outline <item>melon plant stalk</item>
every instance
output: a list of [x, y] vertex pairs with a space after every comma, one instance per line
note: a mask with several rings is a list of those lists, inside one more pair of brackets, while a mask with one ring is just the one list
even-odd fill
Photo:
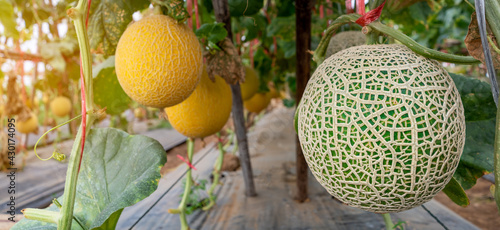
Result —
[[[87, 136], [90, 129], [83, 130], [85, 126], [90, 126], [96, 118], [92, 113], [92, 112], [83, 116], [87, 117], [82, 119], [82, 124], [79, 129], [71, 152], [66, 179], [65, 189], [65, 193], [61, 209], [61, 217], [58, 223], [58, 229], [71, 229], [77, 182], [79, 169], [82, 155], [79, 154], [80, 146], [82, 146], [81, 150], [83, 154], [83, 145], [85, 144], [82, 139], [82, 135]], [[90, 5], [90, 1], [79, 0], [76, 8], [68, 10], [69, 17], [73, 19], [76, 30], [80, 51], [83, 77], [81, 86], [86, 98], [82, 98], [82, 104], [86, 104], [85, 111], [94, 111], [93, 92], [92, 81], [93, 83], [90, 49], [88, 35], [86, 31], [86, 25], [83, 23], [87, 20]]]
[[[68, 16], [73, 19], [76, 30], [80, 51], [83, 77], [82, 82], [82, 92], [86, 90], [85, 98], [82, 98], [82, 102], [86, 102], [86, 107], [82, 112], [87, 111], [91, 111], [87, 114], [83, 114], [87, 118], [82, 120], [82, 124], [77, 133], [75, 141], [72, 148], [67, 171], [63, 202], [59, 213], [45, 210], [31, 209], [26, 209], [26, 217], [35, 220], [47, 221], [52, 222], [57, 220], [58, 229], [64, 230], [71, 229], [75, 199], [77, 180], [82, 155], [80, 153], [83, 149], [84, 142], [81, 137], [89, 133], [90, 129], [83, 130], [88, 123], [89, 127], [95, 119], [93, 112], [95, 109], [93, 101], [92, 80], [92, 72], [90, 50], [88, 36], [86, 31], [85, 20], [88, 14], [90, 1], [80, 0], [76, 7], [68, 10]], [[47, 215], [54, 215], [51, 219]]]
[[[186, 181], [183, 196], [180, 203], [178, 208], [176, 209], [169, 209], [168, 212], [174, 214], [179, 214], [180, 216], [181, 226], [181, 230], [186, 230], [190, 229], [187, 220], [186, 215], [186, 211], [187, 201], [191, 193], [191, 189], [193, 184], [192, 174], [192, 170], [190, 165], [188, 165], [188, 170], [186, 176]], [[187, 151], [188, 158], [187, 160], [189, 164], [190, 162], [191, 164], [193, 155], [194, 149], [194, 139], [188, 137], [187, 142]]]
[[213, 181], [211, 187], [210, 187], [208, 192], [209, 198], [209, 204], [204, 207], [203, 206], [203, 210], [208, 210], [215, 205], [215, 197], [213, 194], [215, 187], [219, 184], [219, 180], [225, 152], [222, 143], [220, 132], [219, 133], [218, 131], [217, 136], [219, 140], [217, 144], [218, 145], [219, 153], [213, 172]]

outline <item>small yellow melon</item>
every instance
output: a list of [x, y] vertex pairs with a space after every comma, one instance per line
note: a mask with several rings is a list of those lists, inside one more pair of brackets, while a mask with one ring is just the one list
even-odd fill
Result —
[[69, 114], [71, 110], [71, 101], [67, 97], [59, 96], [50, 102], [50, 108], [53, 114], [59, 117], [63, 117]]
[[29, 133], [33, 133], [37, 130], [38, 126], [38, 119], [36, 115], [32, 113], [30, 118], [28, 120], [22, 121], [17, 121], [15, 125], [16, 128], [18, 132], [26, 134]]
[[260, 113], [262, 110], [266, 109], [269, 104], [271, 100], [271, 96], [269, 92], [267, 93], [258, 93], [254, 95], [251, 99], [244, 101], [244, 106], [248, 111], [256, 113]]
[[206, 70], [203, 70], [201, 80], [194, 92], [184, 101], [174, 106], [165, 108], [169, 121], [173, 127], [183, 135], [193, 138], [200, 138], [208, 136], [220, 131], [227, 121], [230, 115], [232, 106], [232, 96], [230, 86], [220, 77], [216, 75], [216, 81], [212, 82], [209, 78]]
[[250, 99], [252, 96], [256, 94], [259, 89], [259, 79], [257, 74], [255, 70], [250, 67], [246, 66], [245, 67], [245, 82], [240, 84], [241, 88], [242, 98], [243, 101]]

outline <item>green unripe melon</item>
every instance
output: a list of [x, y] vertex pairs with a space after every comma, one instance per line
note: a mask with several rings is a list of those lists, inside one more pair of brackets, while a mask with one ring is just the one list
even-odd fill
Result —
[[464, 111], [458, 90], [448, 73], [436, 62], [419, 55], [402, 45], [364, 45], [346, 49], [335, 54], [326, 60], [318, 67], [309, 81], [297, 109], [297, 130], [303, 154], [314, 176], [329, 193], [346, 204], [376, 213], [398, 212], [410, 209], [429, 201], [449, 182], [457, 167], [463, 150], [465, 139], [465, 124]]

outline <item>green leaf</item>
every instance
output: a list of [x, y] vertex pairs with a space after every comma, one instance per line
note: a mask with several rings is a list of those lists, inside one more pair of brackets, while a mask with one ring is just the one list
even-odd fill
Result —
[[[78, 180], [74, 214], [83, 224], [87, 229], [115, 229], [119, 216], [123, 209], [134, 204], [147, 197], [156, 190], [160, 177], [160, 170], [166, 161], [165, 151], [159, 142], [149, 137], [138, 135], [130, 135], [122, 131], [111, 128], [91, 129], [87, 138], [80, 172]], [[37, 221], [23, 219], [11, 229], [16, 230], [35, 229], [39, 230], [56, 229], [56, 225], [44, 223]], [[74, 220], [71, 229], [81, 229]], [[47, 208], [58, 212], [58, 208], [53, 205]], [[57, 200], [62, 201], [62, 196]]]
[[259, 12], [259, 11], [263, 6], [263, 0], [228, 0], [229, 9], [230, 13], [230, 16], [235, 17], [246, 16], [253, 15]]
[[284, 58], [286, 58], [286, 59], [294, 57], [296, 53], [296, 41], [294, 40], [289, 41], [281, 40], [282, 39], [278, 40], [278, 46], [284, 53]]
[[91, 49], [104, 53], [105, 57], [114, 55], [118, 41], [130, 22], [132, 21], [132, 14], [136, 11], [147, 8], [151, 1], [146, 0], [124, 1], [108, 0], [93, 0], [90, 9], [89, 24], [88, 31]]
[[3, 26], [4, 28], [4, 33], [6, 37], [11, 37], [15, 39], [19, 39], [19, 33], [16, 28], [16, 24], [15, 19], [13, 7], [10, 1], [6, 0], [0, 0], [0, 12], [2, 12], [0, 15], [0, 22]]
[[277, 17], [272, 19], [271, 22], [267, 28], [267, 36], [270, 37], [276, 36], [279, 37], [286, 39], [291, 40], [295, 38], [295, 15], [288, 17]]
[[295, 105], [295, 100], [293, 99], [289, 99], [285, 98], [284, 100], [283, 98], [283, 103], [285, 107], [290, 108], [294, 107]]
[[224, 26], [226, 24], [222, 23], [206, 23], [202, 25], [201, 25], [199, 29], [197, 29], [195, 33], [197, 37], [201, 40], [205, 40], [206, 44], [206, 46], [208, 46], [207, 44], [216, 44], [223, 40], [227, 35], [227, 31]]
[[465, 144], [458, 168], [455, 172], [454, 177], [459, 184], [466, 190], [470, 188], [476, 184], [477, 179], [485, 174], [493, 171], [494, 138], [495, 134], [496, 108], [491, 91], [490, 86], [487, 82], [451, 73], [450, 74], [460, 94], [464, 107], [464, 111], [466, 122], [466, 137]]
[[96, 66], [94, 70], [94, 82], [93, 86], [94, 94], [94, 100], [96, 104], [103, 108], [105, 107], [107, 108], [106, 113], [113, 115], [118, 115], [122, 113], [129, 108], [129, 104], [131, 100], [127, 94], [123, 90], [117, 78], [114, 63], [115, 65], [115, 56], [111, 56], [103, 62]]
[[444, 193], [455, 203], [463, 207], [469, 206], [470, 202], [466, 193], [457, 180], [452, 177], [452, 178], [448, 184], [447, 184], [443, 190]]
[[277, 17], [286, 17], [295, 14], [295, 9], [294, 0], [279, 0], [277, 1], [276, 2], [276, 9], [278, 9]]

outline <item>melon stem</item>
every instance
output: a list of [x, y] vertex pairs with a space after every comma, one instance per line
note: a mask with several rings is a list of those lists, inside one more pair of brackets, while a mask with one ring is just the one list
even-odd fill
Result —
[[496, 202], [498, 210], [500, 210], [500, 106], [498, 106], [497, 109], [496, 123], [496, 127], [494, 147], [494, 177], [495, 181], [494, 188], [494, 198]]
[[212, 173], [214, 178], [211, 186], [208, 192], [209, 198], [209, 204], [202, 208], [205, 212], [211, 208], [215, 205], [215, 197], [213, 194], [213, 192], [215, 188], [219, 183], [220, 174], [223, 162], [225, 152], [222, 143], [221, 139], [220, 132], [216, 134], [219, 140], [218, 143], [219, 154], [218, 158], [214, 167], [213, 173]]
[[394, 227], [394, 225], [392, 221], [389, 213], [384, 213], [386, 214], [381, 214], [383, 217], [386, 227], [387, 230], [392, 230]]
[[[388, 35], [406, 46], [414, 52], [427, 58], [439, 61], [461, 64], [473, 64], [480, 63], [480, 61], [470, 56], [462, 56], [445, 53], [434, 50], [421, 45], [406, 35], [399, 31], [381, 23], [382, 22], [376, 21], [366, 25], [371, 29], [371, 33]], [[325, 55], [330, 39], [341, 25], [352, 22], [353, 24], [361, 16], [358, 14], [349, 14], [347, 15], [343, 15], [337, 18], [327, 29], [318, 46], [313, 55], [313, 60], [319, 64], [321, 64], [324, 60]]]
[[[186, 211], [187, 201], [189, 197], [191, 192], [191, 188], [193, 184], [192, 174], [192, 170], [190, 166], [188, 164], [188, 169], [186, 177], [186, 181], [183, 195], [180, 203], [177, 209], [169, 209], [168, 212], [172, 214], [179, 214], [180, 216], [181, 226], [181, 230], [188, 230], [190, 229], [187, 221], [186, 215], [187, 217]], [[193, 153], [194, 149], [194, 141], [192, 138], [188, 138], [187, 141], [187, 146], [188, 162], [192, 162]]]

